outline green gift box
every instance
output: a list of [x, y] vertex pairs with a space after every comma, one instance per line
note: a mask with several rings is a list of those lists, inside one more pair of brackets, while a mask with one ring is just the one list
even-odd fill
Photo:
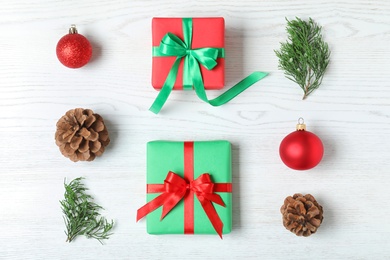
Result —
[[232, 224], [232, 195], [231, 144], [226, 141], [173, 142], [169, 141], [152, 141], [147, 144], [147, 204], [138, 210], [137, 219], [147, 216], [147, 233], [152, 234], [220, 234], [230, 233]]

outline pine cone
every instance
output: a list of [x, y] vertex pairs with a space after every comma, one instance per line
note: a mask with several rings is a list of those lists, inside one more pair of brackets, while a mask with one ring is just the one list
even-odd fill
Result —
[[60, 118], [56, 125], [57, 129], [55, 135], [56, 144], [58, 145], [62, 154], [66, 157], [75, 162], [80, 161], [90, 161], [94, 160], [96, 156], [102, 155], [106, 147], [110, 141], [107, 129], [101, 116], [93, 113], [93, 111], [89, 109], [76, 108], [68, 111], [65, 115]]
[[294, 194], [293, 198], [290, 196], [285, 199], [284, 204], [281, 208], [281, 212], [283, 215], [283, 225], [289, 230], [294, 233], [298, 236], [303, 236], [307, 237], [316, 232], [318, 228], [322, 222], [323, 218], [323, 209], [321, 205], [319, 205], [313, 196], [307, 193], [304, 197], [302, 194]]

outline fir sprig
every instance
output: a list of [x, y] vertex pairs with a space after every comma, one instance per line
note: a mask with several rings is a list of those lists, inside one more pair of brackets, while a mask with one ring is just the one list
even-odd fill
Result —
[[310, 18], [308, 22], [297, 18], [291, 21], [287, 20], [287, 25], [286, 29], [288, 34], [288, 41], [281, 43], [281, 47], [279, 51], [275, 51], [276, 55], [279, 59], [279, 68], [283, 70], [287, 78], [297, 83], [301, 87], [304, 92], [303, 100], [312, 92], [319, 87], [322, 82], [323, 77], [330, 60], [330, 53], [328, 45], [323, 39], [321, 32], [322, 27], [317, 24]]
[[109, 222], [103, 217], [101, 217], [98, 211], [103, 208], [95, 203], [94, 204], [92, 196], [86, 193], [88, 189], [84, 187], [84, 184], [80, 181], [84, 178], [80, 177], [73, 180], [68, 184], [64, 183], [65, 189], [64, 200], [60, 201], [62, 211], [64, 215], [64, 219], [66, 227], [66, 232], [67, 238], [66, 242], [71, 242], [79, 235], [84, 235], [88, 238], [96, 238], [101, 244], [103, 239], [108, 239], [111, 234], [110, 232], [114, 224], [112, 220]]

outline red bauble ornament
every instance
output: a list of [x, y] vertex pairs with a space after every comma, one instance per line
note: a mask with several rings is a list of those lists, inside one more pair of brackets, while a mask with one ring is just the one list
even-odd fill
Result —
[[279, 153], [282, 160], [287, 166], [295, 170], [307, 170], [312, 168], [319, 164], [323, 156], [324, 150], [323, 144], [319, 137], [312, 133], [306, 130], [306, 126], [304, 123], [302, 118], [300, 118], [297, 127], [297, 131], [291, 133], [284, 138], [280, 144]]
[[58, 58], [61, 63], [67, 67], [72, 68], [79, 68], [87, 64], [91, 58], [92, 54], [92, 47], [90, 43], [87, 38], [77, 32], [76, 26], [72, 25], [70, 29], [68, 34], [62, 37], [59, 41], [56, 48], [56, 53]]

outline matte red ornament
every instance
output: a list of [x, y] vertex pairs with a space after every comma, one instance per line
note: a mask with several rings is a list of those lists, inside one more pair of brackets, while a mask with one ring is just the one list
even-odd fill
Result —
[[79, 68], [87, 64], [91, 58], [92, 54], [92, 47], [90, 43], [87, 38], [77, 32], [76, 26], [72, 25], [70, 29], [68, 34], [62, 37], [59, 41], [56, 48], [56, 53], [58, 58], [61, 63], [67, 67], [72, 68]]
[[280, 145], [279, 152], [281, 158], [285, 165], [295, 170], [307, 170], [312, 168], [319, 164], [323, 156], [324, 150], [323, 144], [318, 136], [306, 130], [306, 126], [304, 123], [302, 118], [300, 118], [297, 127], [297, 131], [291, 133], [285, 137], [282, 141]]

